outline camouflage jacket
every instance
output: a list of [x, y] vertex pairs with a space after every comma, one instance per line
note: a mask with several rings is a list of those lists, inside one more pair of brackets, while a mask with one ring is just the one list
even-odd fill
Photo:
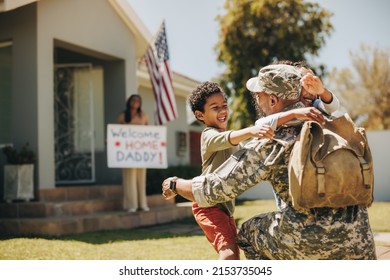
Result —
[[275, 212], [259, 214], [245, 222], [241, 227], [238, 238], [238, 243], [248, 259], [376, 259], [375, 246], [366, 208], [355, 206], [334, 209], [330, 208], [324, 208], [310, 209], [303, 213], [294, 209], [289, 195], [287, 166], [291, 149], [300, 131], [301, 125], [283, 126], [276, 131], [274, 139], [263, 139], [250, 141], [240, 150], [234, 154], [222, 165], [212, 173], [202, 176], [195, 177], [192, 181], [192, 189], [196, 202], [201, 206], [206, 207], [233, 199], [248, 189], [262, 181], [270, 181], [277, 199], [283, 201], [283, 207]]

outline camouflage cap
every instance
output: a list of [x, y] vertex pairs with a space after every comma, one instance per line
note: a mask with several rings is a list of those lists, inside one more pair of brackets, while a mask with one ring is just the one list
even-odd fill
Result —
[[294, 100], [299, 98], [301, 93], [301, 86], [300, 81], [302, 76], [298, 69], [293, 66], [281, 64], [277, 64], [273, 65], [269, 65], [260, 69], [258, 76], [253, 78], [249, 79], [246, 84], [247, 89], [252, 92], [264, 92], [267, 94], [273, 94], [282, 99]]

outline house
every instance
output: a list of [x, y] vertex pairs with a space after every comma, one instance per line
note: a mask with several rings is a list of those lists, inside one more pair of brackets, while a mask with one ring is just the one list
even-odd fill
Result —
[[[140, 62], [153, 37], [126, 0], [59, 0], [55, 1], [45, 0], [0, 0], [0, 65], [1, 69], [0, 86], [0, 142], [2, 146], [9, 144], [19, 147], [27, 142], [37, 155], [38, 161], [35, 167], [35, 186], [40, 190], [61, 186], [89, 184], [96, 185], [121, 184], [121, 169], [108, 168], [105, 141], [105, 131], [107, 124], [114, 123], [119, 112], [124, 109], [126, 97], [134, 93], [139, 93], [143, 99], [143, 108], [153, 121], [155, 103], [147, 68]], [[186, 113], [186, 97], [199, 82], [178, 73], [174, 73], [173, 80], [179, 117], [167, 124], [168, 160], [169, 165], [189, 164], [189, 145], [184, 146], [185, 152], [177, 155], [177, 135], [185, 136], [188, 144], [188, 129]], [[4, 157], [0, 157], [0, 166], [4, 161]], [[0, 174], [0, 183], [4, 181]]]
[[[147, 113], [152, 124], [156, 104], [148, 72], [142, 59], [152, 41], [153, 36], [126, 0], [0, 0], [0, 148], [9, 145], [19, 148], [27, 142], [37, 156], [37, 161], [34, 165], [34, 198], [33, 202], [5, 203], [3, 197], [5, 156], [0, 154], [0, 226], [2, 234], [23, 234], [56, 235], [122, 228], [130, 228], [167, 222], [192, 215], [190, 207], [177, 207], [174, 201], [165, 201], [161, 195], [148, 196], [148, 203], [153, 208], [151, 212], [129, 213], [122, 211], [122, 173], [120, 168], [109, 168], [107, 162], [106, 128], [108, 124], [115, 123], [118, 115], [124, 109], [127, 97], [135, 93], [140, 94], [143, 102], [142, 108]], [[168, 166], [186, 165], [190, 164], [189, 129], [187, 122], [186, 98], [199, 82], [173, 71], [173, 83], [178, 111], [177, 119], [166, 124]]]

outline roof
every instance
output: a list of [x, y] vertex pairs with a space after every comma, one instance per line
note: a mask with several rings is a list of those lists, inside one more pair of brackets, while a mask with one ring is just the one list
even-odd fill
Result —
[[108, 0], [120, 17], [124, 22], [129, 29], [135, 34], [136, 45], [137, 55], [138, 58], [142, 57], [146, 52], [153, 38], [152, 35], [138, 15], [131, 6], [127, 0]]
[[39, 0], [0, 0], [0, 12], [6, 12], [17, 8], [34, 2], [36, 2]]
[[[127, 0], [107, 0], [120, 17], [135, 36], [136, 43], [137, 57], [142, 57], [145, 53], [153, 38], [152, 34], [150, 32], [144, 24], [138, 15], [131, 6]], [[7, 12], [29, 4], [40, 1], [41, 0], [0, 0], [0, 12]]]
[[[129, 3], [128, 0], [107, 0], [129, 29], [134, 35], [136, 42], [136, 56], [140, 61], [142, 57], [145, 54], [153, 39], [153, 36], [147, 28], [141, 19]], [[199, 83], [199, 82], [175, 71], [174, 71], [174, 87], [179, 88], [184, 92], [191, 92], [195, 84]], [[32, 3], [40, 1], [41, 0], [0, 0], [0, 13], [9, 11]], [[139, 82], [150, 83], [149, 76], [145, 65], [138, 65], [137, 76], [141, 81]]]

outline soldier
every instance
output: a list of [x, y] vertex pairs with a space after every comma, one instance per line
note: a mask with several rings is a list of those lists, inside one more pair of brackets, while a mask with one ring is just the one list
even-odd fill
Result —
[[[293, 208], [289, 192], [287, 167], [292, 145], [300, 131], [301, 124], [291, 124], [282, 127], [276, 131], [274, 139], [254, 139], [247, 143], [244, 148], [233, 155], [213, 173], [196, 177], [191, 180], [179, 179], [172, 181], [172, 177], [164, 180], [162, 187], [163, 195], [168, 199], [178, 194], [190, 200], [195, 201], [202, 207], [207, 207], [233, 199], [248, 189], [262, 181], [270, 181], [277, 197], [284, 202], [282, 208], [273, 212], [260, 214], [243, 223], [238, 234], [238, 244], [244, 252], [247, 259], [276, 259], [283, 260], [294, 259], [298, 260], [309, 259], [330, 259], [334, 260], [345, 259], [351, 260], [358, 259], [376, 259], [375, 246], [366, 207], [358, 206], [351, 206], [343, 208], [318, 208], [300, 211]], [[247, 87], [253, 94], [257, 105], [266, 116], [272, 114], [305, 106], [299, 100], [301, 87], [300, 83], [301, 75], [294, 67], [287, 65], [271, 65], [261, 68], [257, 79], [250, 79], [247, 83]], [[312, 108], [311, 114], [315, 115], [319, 114], [318, 109]]]

